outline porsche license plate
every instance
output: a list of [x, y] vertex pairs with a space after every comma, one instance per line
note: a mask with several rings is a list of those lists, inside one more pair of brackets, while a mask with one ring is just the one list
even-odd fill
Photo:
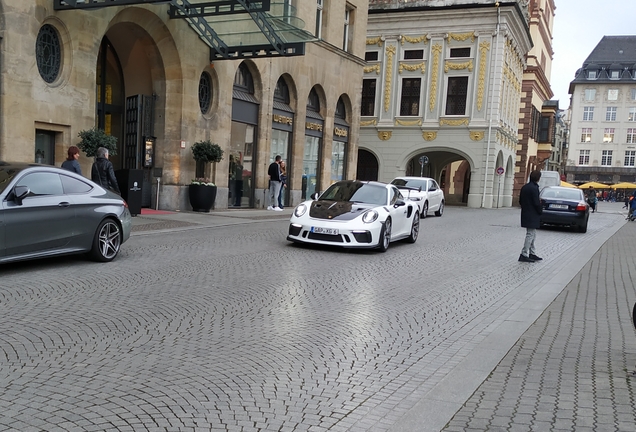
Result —
[[339, 235], [339, 233], [338, 229], [329, 228], [313, 227], [312, 226], [311, 231], [311, 232], [319, 234], [338, 235]]
[[552, 209], [567, 209], [569, 208], [568, 205], [564, 204], [551, 204], [550, 207]]

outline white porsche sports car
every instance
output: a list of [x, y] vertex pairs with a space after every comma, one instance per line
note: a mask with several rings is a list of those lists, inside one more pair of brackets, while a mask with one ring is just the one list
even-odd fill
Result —
[[420, 219], [417, 203], [404, 199], [397, 186], [378, 182], [366, 182], [354, 180], [346, 180], [334, 183], [321, 195], [298, 205], [291, 216], [287, 240], [294, 242], [338, 246], [350, 248], [377, 248], [383, 252], [388, 249], [390, 242], [405, 239], [412, 244], [416, 241], [419, 233]]
[[405, 198], [417, 202], [420, 210], [420, 217], [423, 219], [427, 217], [429, 212], [435, 212], [436, 217], [442, 216], [444, 210], [445, 200], [443, 191], [434, 179], [426, 177], [398, 177], [391, 181], [391, 184], [396, 185]]

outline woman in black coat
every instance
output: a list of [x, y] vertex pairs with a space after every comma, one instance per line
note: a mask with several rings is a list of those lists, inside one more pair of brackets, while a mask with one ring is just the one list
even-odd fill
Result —
[[543, 259], [536, 255], [535, 245], [536, 231], [540, 226], [540, 216], [542, 213], [542, 206], [539, 197], [539, 189], [538, 182], [541, 176], [541, 172], [534, 170], [530, 175], [530, 181], [521, 188], [519, 199], [521, 210], [521, 226], [526, 228], [526, 235], [523, 249], [519, 257], [519, 261], [524, 262], [534, 262]]

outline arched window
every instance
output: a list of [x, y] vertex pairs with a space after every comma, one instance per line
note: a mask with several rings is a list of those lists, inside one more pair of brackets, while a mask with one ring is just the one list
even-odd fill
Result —
[[206, 72], [202, 72], [199, 83], [198, 95], [199, 97], [199, 104], [201, 112], [204, 114], [208, 112], [211, 106], [212, 96], [212, 81], [210, 75]]
[[287, 85], [284, 79], [280, 77], [277, 82], [274, 94], [274, 100], [282, 103], [289, 104], [290, 102], [289, 90]]
[[245, 92], [250, 94], [254, 94], [254, 88], [252, 76], [247, 67], [243, 62], [239, 67], [236, 73], [234, 81], [234, 89]]

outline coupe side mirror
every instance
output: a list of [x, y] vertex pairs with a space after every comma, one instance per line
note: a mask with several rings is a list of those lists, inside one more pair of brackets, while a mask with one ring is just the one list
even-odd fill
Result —
[[13, 191], [13, 198], [16, 203], [16, 204], [21, 205], [24, 198], [28, 196], [30, 192], [30, 189], [26, 186], [16, 186]]
[[310, 198], [315, 201], [316, 200], [318, 199], [319, 195], [319, 193], [318, 192], [314, 192], [314, 193], [310, 195]]

